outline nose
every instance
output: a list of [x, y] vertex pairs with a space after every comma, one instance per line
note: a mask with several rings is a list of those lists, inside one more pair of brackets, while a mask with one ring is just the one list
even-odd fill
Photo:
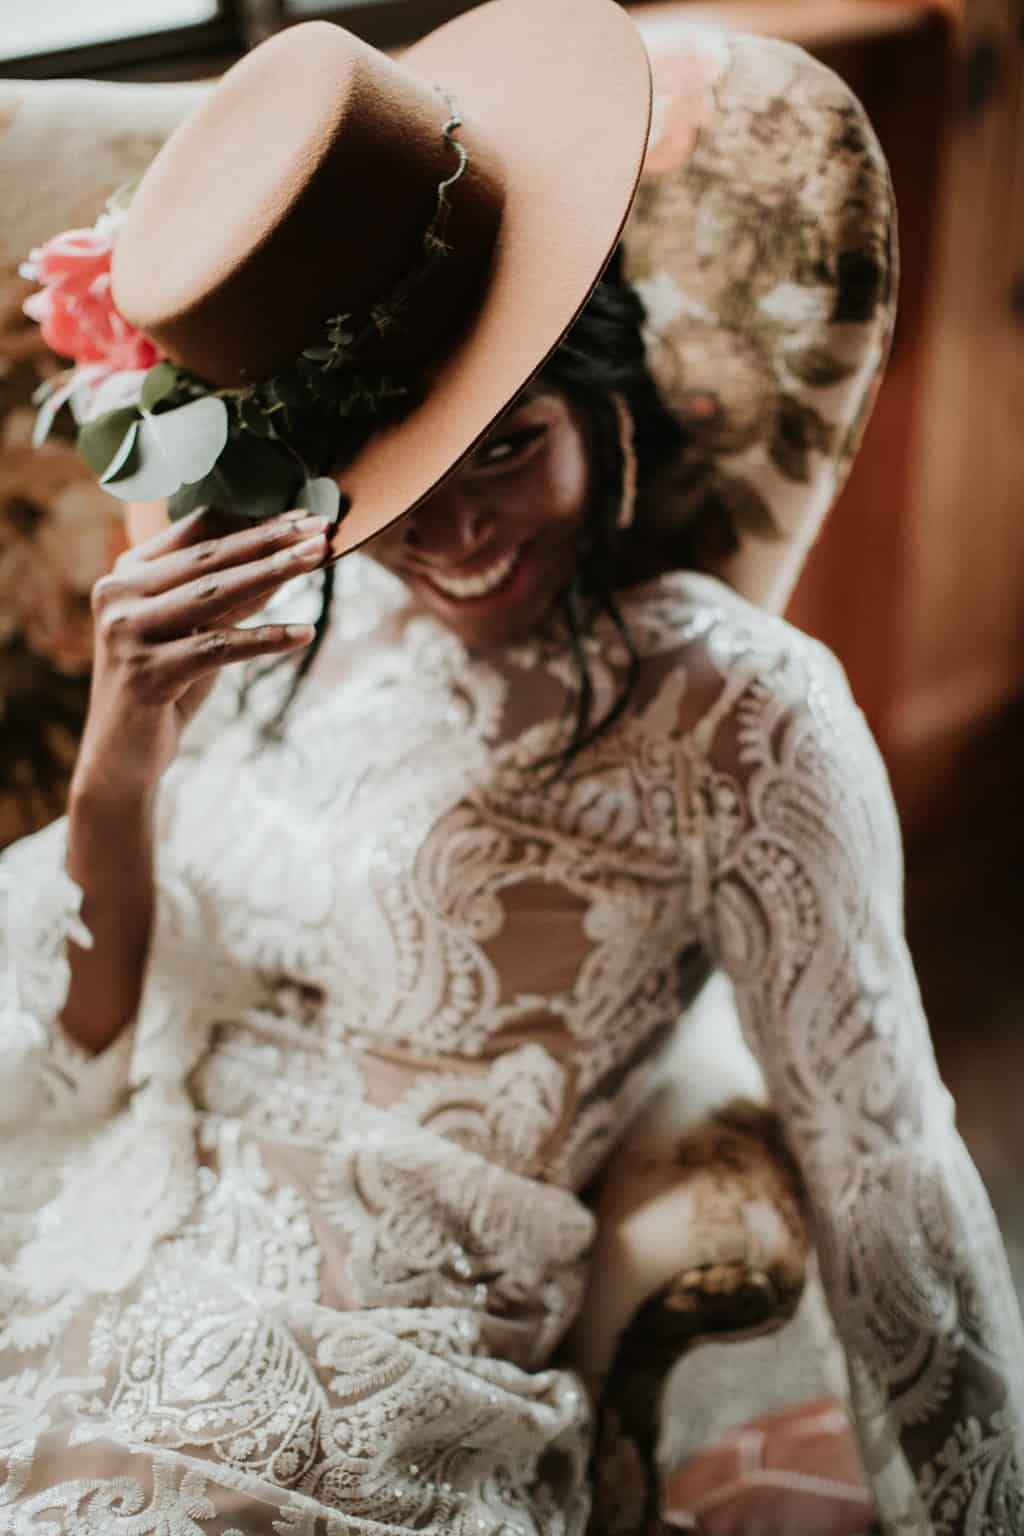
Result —
[[476, 497], [461, 485], [457, 476], [431, 495], [407, 520], [406, 549], [414, 559], [425, 564], [453, 565], [468, 562], [489, 542], [493, 521]]

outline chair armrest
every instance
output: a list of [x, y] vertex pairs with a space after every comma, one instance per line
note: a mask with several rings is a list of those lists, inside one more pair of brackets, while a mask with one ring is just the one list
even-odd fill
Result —
[[596, 1396], [625, 1330], [640, 1308], [687, 1272], [736, 1263], [772, 1273], [782, 1256], [801, 1247], [787, 1236], [792, 1228], [804, 1233], [798, 1201], [791, 1193], [797, 1179], [774, 1122], [764, 1111], [766, 1092], [760, 1070], [744, 1041], [730, 983], [717, 973], [699, 991], [662, 1063], [660, 1084], [604, 1167], [589, 1197], [598, 1222], [588, 1292], [564, 1350]]
[[811, 1246], [798, 1173], [783, 1144], [777, 1120], [767, 1109], [749, 1100], [735, 1100], [678, 1140], [671, 1154], [641, 1164], [616, 1157], [598, 1195], [598, 1263], [587, 1305], [571, 1341], [573, 1358], [598, 1406], [594, 1464], [595, 1514], [590, 1536], [648, 1536], [657, 1528], [658, 1478], [655, 1464], [663, 1390], [671, 1369], [696, 1343], [709, 1339], [739, 1339], [776, 1329], [792, 1318], [804, 1289]]

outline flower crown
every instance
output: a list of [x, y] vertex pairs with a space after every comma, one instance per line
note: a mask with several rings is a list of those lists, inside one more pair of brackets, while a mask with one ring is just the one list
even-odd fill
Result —
[[373, 430], [405, 414], [416, 401], [417, 382], [367, 365], [362, 359], [369, 344], [399, 327], [405, 304], [449, 248], [445, 241], [450, 192], [468, 168], [468, 152], [454, 135], [462, 123], [454, 101], [442, 91], [450, 111], [443, 134], [457, 161], [454, 172], [438, 185], [435, 213], [422, 237], [422, 259], [360, 325], [345, 313], [328, 319], [321, 342], [304, 350], [292, 365], [270, 378], [242, 388], [219, 388], [169, 360], [119, 313], [112, 296], [111, 269], [116, 238], [127, 213], [132, 187], [117, 192], [92, 228], [67, 230], [32, 251], [20, 273], [42, 285], [24, 304], [25, 313], [38, 322], [48, 347], [75, 364], [44, 383], [32, 399], [40, 407], [33, 436], [35, 446], [44, 442], [60, 409], [67, 403], [77, 424], [77, 448], [106, 491], [124, 502], [166, 499], [172, 520], [210, 503], [245, 519], [261, 520], [297, 506], [336, 520], [343, 511], [338, 487], [325, 471], [356, 452]]

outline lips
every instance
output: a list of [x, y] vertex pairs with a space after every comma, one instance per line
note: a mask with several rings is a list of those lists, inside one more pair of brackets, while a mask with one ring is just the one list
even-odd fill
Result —
[[470, 575], [443, 574], [435, 570], [426, 573], [427, 579], [443, 596], [460, 601], [482, 598], [493, 594], [508, 581], [518, 566], [525, 546], [519, 545], [494, 559], [488, 566]]

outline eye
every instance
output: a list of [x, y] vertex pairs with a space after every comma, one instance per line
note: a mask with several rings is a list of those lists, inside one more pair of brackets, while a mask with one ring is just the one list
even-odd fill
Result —
[[475, 454], [472, 462], [475, 469], [485, 471], [493, 469], [500, 470], [516, 465], [526, 457], [530, 448], [547, 434], [547, 424], [536, 424], [519, 430], [504, 433], [491, 439]]

